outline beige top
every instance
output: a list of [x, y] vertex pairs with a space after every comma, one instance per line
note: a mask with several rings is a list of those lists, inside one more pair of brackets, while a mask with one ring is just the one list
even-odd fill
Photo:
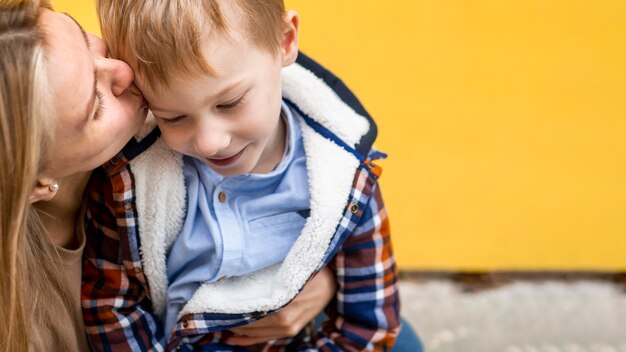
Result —
[[77, 248], [69, 249], [57, 247], [64, 270], [61, 274], [64, 285], [71, 300], [71, 310], [67, 311], [64, 304], [54, 304], [59, 302], [59, 297], [52, 292], [44, 294], [42, 298], [49, 310], [42, 317], [48, 316], [53, 319], [42, 319], [39, 327], [35, 329], [39, 333], [33, 333], [31, 342], [34, 351], [48, 351], [57, 350], [54, 346], [60, 346], [61, 340], [70, 345], [69, 351], [89, 351], [82, 314], [81, 299], [82, 257], [85, 245], [85, 236], [84, 231], [77, 231], [79, 235]]

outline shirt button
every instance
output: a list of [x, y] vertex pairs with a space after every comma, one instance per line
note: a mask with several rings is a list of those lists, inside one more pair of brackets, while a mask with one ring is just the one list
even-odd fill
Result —
[[110, 159], [111, 164], [115, 165], [119, 164], [120, 161], [119, 157], [112, 157], [114, 158]]
[[222, 203], [224, 203], [225, 202], [227, 197], [225, 192], [220, 192], [218, 195], [218, 200]]
[[189, 323], [188, 320], [183, 320], [182, 323], [184, 329], [185, 327], [185, 329], [189, 327]]

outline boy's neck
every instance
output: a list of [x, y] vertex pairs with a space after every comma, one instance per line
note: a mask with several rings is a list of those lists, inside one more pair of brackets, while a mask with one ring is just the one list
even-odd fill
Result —
[[260, 165], [260, 168], [254, 172], [256, 173], [269, 173], [273, 171], [279, 163], [283, 160], [286, 148], [287, 130], [287, 119], [281, 108], [280, 115], [275, 134], [269, 142], [266, 149], [263, 153], [267, 155], [267, 159], [263, 165]]

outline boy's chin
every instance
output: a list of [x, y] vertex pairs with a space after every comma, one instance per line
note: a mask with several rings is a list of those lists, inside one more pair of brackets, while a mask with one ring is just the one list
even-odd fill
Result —
[[224, 177], [233, 177], [242, 175], [247, 174], [254, 173], [250, 168], [240, 167], [242, 166], [237, 167], [237, 166], [222, 168], [217, 167], [209, 162], [205, 161], [206, 164], [215, 172]]

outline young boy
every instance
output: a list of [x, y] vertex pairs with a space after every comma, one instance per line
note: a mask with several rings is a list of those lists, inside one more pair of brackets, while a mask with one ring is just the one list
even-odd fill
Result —
[[[126, 332], [129, 325], [141, 326], [153, 337], [164, 333], [168, 349], [234, 350], [223, 342], [231, 335], [227, 330], [256, 320], [290, 303], [310, 277], [326, 265], [335, 271], [339, 290], [327, 309], [328, 321], [315, 334], [256, 347], [261, 350], [390, 350], [399, 329], [399, 307], [394, 259], [389, 238], [388, 222], [377, 181], [379, 170], [370, 162], [382, 155], [371, 148], [376, 131], [370, 120], [357, 114], [319, 78], [296, 62], [299, 15], [292, 11], [285, 12], [282, 0], [210, 0], [155, 2], [132, 0], [101, 0], [97, 2], [104, 37], [113, 56], [127, 61], [136, 72], [136, 81], [148, 101], [163, 138], [152, 132], [136, 143], [150, 145], [137, 156], [121, 155], [129, 160], [136, 186], [108, 208], [122, 208], [126, 224], [115, 231], [128, 240], [114, 250], [108, 249], [102, 209], [91, 205], [88, 228], [96, 232], [88, 245], [83, 294], [86, 322], [93, 347], [107, 346], [123, 337], [126, 346], [145, 347], [162, 338], [139, 339]], [[125, 284], [134, 280], [146, 282], [141, 293], [127, 288]], [[112, 174], [120, 170], [119, 158], [109, 165]], [[120, 278], [119, 270], [112, 270], [115, 261], [128, 273]], [[115, 194], [116, 180], [112, 179], [111, 192]], [[120, 254], [106, 256], [107, 251]]]

